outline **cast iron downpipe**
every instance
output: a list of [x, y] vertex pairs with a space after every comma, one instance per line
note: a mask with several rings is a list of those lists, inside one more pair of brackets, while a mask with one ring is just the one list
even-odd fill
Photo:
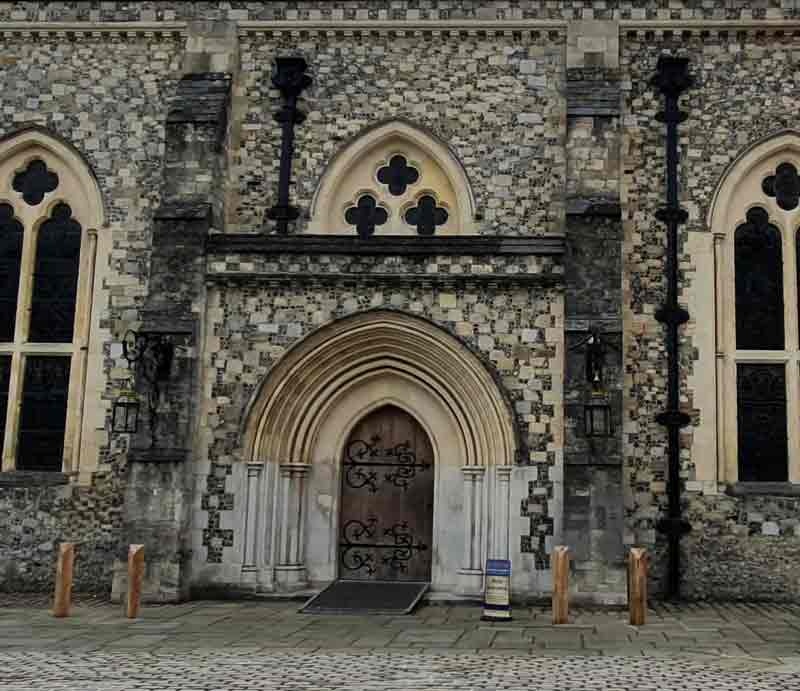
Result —
[[272, 77], [272, 83], [280, 91], [284, 101], [283, 107], [275, 113], [274, 119], [282, 125], [282, 141], [279, 177], [278, 203], [267, 211], [267, 219], [276, 221], [278, 233], [285, 234], [288, 230], [288, 223], [299, 218], [299, 209], [289, 204], [289, 192], [294, 145], [294, 125], [303, 123], [307, 115], [297, 108], [297, 100], [302, 91], [312, 84], [311, 77], [305, 74], [307, 62], [302, 57], [285, 57], [276, 59], [276, 67]]
[[680, 538], [690, 530], [690, 525], [682, 518], [680, 464], [680, 429], [690, 423], [690, 417], [679, 409], [680, 381], [678, 328], [689, 320], [689, 313], [678, 304], [678, 227], [687, 221], [688, 213], [678, 205], [678, 124], [686, 119], [687, 114], [678, 109], [678, 99], [693, 83], [688, 71], [688, 58], [662, 55], [657, 62], [657, 71], [651, 82], [664, 96], [664, 110], [657, 115], [658, 119], [666, 124], [666, 205], [656, 212], [656, 218], [667, 226], [666, 278], [667, 282], [666, 299], [654, 317], [666, 327], [666, 339], [668, 376], [667, 409], [656, 416], [656, 420], [668, 429], [668, 516], [657, 523], [657, 529], [668, 537], [668, 566], [667, 595], [668, 599], [679, 599], [681, 579], [680, 550]]

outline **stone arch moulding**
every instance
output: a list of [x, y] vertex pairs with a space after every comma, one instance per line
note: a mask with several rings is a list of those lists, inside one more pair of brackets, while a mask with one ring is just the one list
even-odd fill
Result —
[[[270, 591], [322, 585], [337, 577], [341, 453], [352, 429], [367, 414], [385, 405], [395, 405], [415, 417], [430, 436], [435, 456], [433, 590], [475, 595], [481, 591], [485, 558], [510, 558], [512, 523], [511, 473], [527, 474], [531, 469], [514, 465], [518, 446], [513, 412], [489, 371], [468, 348], [441, 328], [421, 318], [384, 309], [351, 315], [319, 329], [290, 350], [271, 372], [253, 398], [246, 413], [243, 442], [245, 463], [237, 464], [242, 496], [238, 533], [234, 540], [243, 582]], [[527, 493], [525, 481], [518, 484]]]
[[[61, 202], [69, 205], [71, 218], [78, 222], [82, 228], [73, 340], [52, 351], [71, 358], [62, 468], [81, 484], [88, 484], [97, 465], [98, 440], [95, 431], [103, 426], [105, 413], [99, 403], [105, 385], [102, 363], [102, 349], [92, 342], [92, 304], [98, 301], [96, 290], [102, 290], [102, 275], [96, 280], [96, 259], [99, 251], [104, 257], [110, 250], [110, 236], [97, 232], [106, 225], [106, 212], [103, 197], [96, 178], [87, 160], [74, 146], [42, 127], [32, 126], [8, 134], [0, 139], [0, 202], [10, 203], [25, 229], [33, 238], [28, 246], [35, 249], [39, 226]], [[49, 171], [57, 176], [56, 187], [30, 199], [13, 187], [15, 175], [27, 169], [33, 160], [41, 160]], [[23, 275], [33, 276], [35, 253], [34, 249], [23, 252], [21, 267]], [[30, 299], [33, 284], [32, 280], [20, 281], [18, 300], [23, 304]], [[5, 470], [16, 466], [16, 450], [7, 444], [7, 456], [2, 464]], [[29, 345], [24, 337], [15, 347], [23, 353], [35, 353], [37, 346]], [[22, 388], [17, 386], [13, 393], [17, 400], [9, 403], [18, 407]], [[12, 414], [4, 422], [11, 420], [11, 430], [17, 427]]]
[[[401, 212], [421, 190], [433, 191], [438, 199], [446, 204], [449, 216], [446, 223], [437, 229], [438, 235], [465, 235], [477, 233], [475, 197], [464, 167], [448, 145], [428, 130], [404, 120], [394, 119], [373, 125], [360, 133], [340, 150], [330, 162], [321, 177], [311, 203], [308, 232], [314, 234], [340, 234], [356, 231], [343, 219], [346, 209], [356, 204], [359, 196], [368, 190], [390, 209], [388, 221], [377, 229], [376, 235], [414, 235], [417, 231], [405, 221]], [[376, 171], [397, 154], [402, 154], [419, 173], [418, 181], [409, 185], [402, 195], [394, 195], [376, 178]]]
[[[711, 233], [694, 235], [697, 247], [687, 250], [697, 257], [698, 273], [706, 276], [702, 285], [693, 288], [691, 297], [697, 305], [697, 323], [714, 321], [715, 331], [696, 335], [701, 362], [696, 363], [693, 390], [701, 392], [699, 407], [709, 433], [706, 441], [699, 441], [703, 448], [692, 449], [693, 458], [701, 459], [697, 464], [697, 478], [707, 483], [710, 491], [715, 491], [719, 484], [737, 482], [738, 450], [736, 408], [731, 402], [736, 400], [736, 345], [734, 254], [735, 231], [746, 219], [748, 210], [756, 206], [764, 207], [782, 235], [784, 276], [797, 276], [793, 237], [796, 229], [795, 217], [781, 210], [761, 187], [765, 177], [774, 173], [779, 163], [790, 162], [800, 168], [800, 131], [782, 130], [764, 137], [743, 150], [722, 174], [712, 197], [707, 216], [707, 226]], [[794, 329], [795, 320], [789, 313], [797, 308], [797, 288], [795, 280], [785, 280], [786, 292], [784, 296], [787, 328]], [[800, 437], [790, 425], [789, 456], [800, 451]], [[797, 333], [786, 332], [786, 343], [797, 343]], [[704, 239], [709, 247], [699, 247]]]
[[[10, 133], [0, 139], [0, 161], [13, 161], [16, 168], [37, 158], [45, 160], [49, 168], [54, 168], [61, 180], [57, 192], [58, 198], [68, 202], [73, 210], [73, 217], [85, 228], [98, 230], [106, 225], [106, 211], [103, 196], [93, 170], [86, 158], [71, 144], [55, 134], [41, 127], [33, 126]], [[4, 179], [0, 181], [0, 195], [7, 197], [11, 193], [10, 180]]]
[[748, 179], [758, 166], [768, 161], [780, 162], [800, 156], [800, 131], [790, 130], [783, 130], [767, 136], [748, 147], [729, 164], [723, 173], [716, 187], [709, 206], [707, 221], [708, 227], [715, 232], [730, 232], [731, 224], [738, 225], [746, 219], [740, 214], [733, 218], [732, 212], [735, 207], [733, 201], [740, 192], [742, 184]]

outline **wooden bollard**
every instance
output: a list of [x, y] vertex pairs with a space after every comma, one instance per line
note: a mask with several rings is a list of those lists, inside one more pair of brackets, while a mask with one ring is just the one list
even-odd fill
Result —
[[645, 624], [647, 608], [647, 554], [645, 549], [639, 548], [632, 548], [629, 553], [628, 568], [629, 612], [631, 625], [640, 626]]
[[65, 542], [60, 544], [56, 570], [55, 589], [53, 611], [53, 616], [59, 618], [68, 617], [70, 613], [71, 603], [71, 594], [73, 578], [74, 556], [75, 556], [74, 543], [67, 543]]
[[143, 578], [144, 578], [144, 545], [138, 544], [129, 546], [128, 563], [128, 578], [127, 601], [126, 614], [127, 618], [137, 618], [139, 613]]
[[565, 546], [558, 546], [554, 548], [553, 557], [553, 594], [552, 599], [553, 621], [555, 625], [568, 623], [569, 609], [568, 586], [569, 588], [569, 548]]

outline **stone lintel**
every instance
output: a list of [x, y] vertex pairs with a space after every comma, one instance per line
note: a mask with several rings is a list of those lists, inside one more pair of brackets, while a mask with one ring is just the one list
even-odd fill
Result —
[[619, 116], [621, 112], [621, 94], [619, 82], [597, 81], [582, 79], [580, 80], [568, 80], [566, 86], [567, 115], [572, 117], [589, 116], [601, 116], [608, 117]]
[[600, 438], [592, 438], [591, 442], [597, 449], [598, 453], [589, 456], [585, 451], [569, 452], [565, 451], [564, 456], [564, 461], [565, 465], [571, 466], [575, 465], [593, 467], [603, 467], [612, 466], [621, 467], [623, 463], [622, 456], [617, 454], [608, 454], [604, 453], [602, 448], [604, 439]]
[[135, 448], [131, 448], [128, 453], [128, 462], [153, 463], [183, 463], [188, 459], [189, 453], [189, 449], [183, 448], [160, 448], [156, 447], [147, 449]]
[[757, 496], [777, 496], [800, 497], [800, 484], [796, 484], [787, 482], [738, 482], [726, 486], [726, 493], [732, 496], [738, 497]]
[[566, 200], [566, 216], [600, 216], [617, 218], [621, 218], [621, 206], [619, 201], [607, 199], [575, 198], [571, 198]]
[[372, 237], [365, 239], [354, 236], [300, 234], [286, 237], [248, 234], [215, 234], [208, 237], [207, 247], [210, 254], [236, 253], [269, 254], [337, 254], [374, 256], [385, 255], [417, 256], [456, 255], [483, 256], [492, 255], [562, 255], [565, 251], [565, 241], [563, 237], [447, 236], [429, 237], [395, 236]]
[[210, 219], [211, 215], [211, 204], [204, 200], [184, 199], [165, 201], [157, 210], [154, 215], [154, 220], [201, 220]]
[[194, 335], [195, 320], [185, 316], [190, 309], [189, 305], [179, 305], [168, 305], [162, 310], [155, 308], [143, 312], [142, 319], [142, 325], [138, 331], [144, 333], [170, 335]]
[[15, 471], [0, 472], [0, 488], [9, 487], [41, 487], [65, 485], [69, 483], [69, 475], [60, 472], [38, 471], [29, 471], [15, 470]]
[[224, 129], [227, 116], [227, 109], [230, 98], [232, 76], [227, 73], [201, 73], [184, 75], [178, 84], [177, 92], [171, 102], [167, 117], [167, 124], [186, 123], [220, 123], [220, 127]]
[[570, 315], [565, 318], [564, 330], [568, 333], [587, 333], [593, 327], [599, 329], [601, 333], [608, 334], [621, 334], [623, 330], [622, 319], [618, 317], [603, 315]]

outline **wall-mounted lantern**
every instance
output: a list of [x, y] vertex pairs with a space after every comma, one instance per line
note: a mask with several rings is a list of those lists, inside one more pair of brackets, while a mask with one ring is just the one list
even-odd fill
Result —
[[593, 395], [584, 405], [584, 414], [585, 436], [595, 438], [599, 437], [601, 438], [613, 436], [613, 426], [611, 406], [605, 396], [601, 397], [596, 397]]
[[115, 433], [125, 433], [132, 434], [138, 431], [140, 404], [139, 398], [135, 391], [125, 388], [114, 402], [112, 417], [112, 431]]
[[589, 387], [588, 396], [584, 404], [584, 433], [586, 437], [595, 438], [605, 438], [613, 436], [613, 423], [612, 410], [604, 384], [605, 342], [599, 330], [593, 326], [585, 338], [574, 345], [574, 349], [585, 347], [585, 370], [586, 380]]
[[[158, 416], [158, 408], [162, 384], [169, 379], [175, 351], [175, 346], [170, 335], [161, 333], [127, 331], [122, 341], [123, 355], [130, 365], [135, 367], [136, 376], [141, 378], [146, 386], [151, 438], [151, 445], [155, 447], [155, 433]], [[112, 420], [112, 431], [124, 433], [134, 433], [138, 431], [140, 407], [139, 397], [133, 390], [126, 390], [121, 393], [114, 404]]]

